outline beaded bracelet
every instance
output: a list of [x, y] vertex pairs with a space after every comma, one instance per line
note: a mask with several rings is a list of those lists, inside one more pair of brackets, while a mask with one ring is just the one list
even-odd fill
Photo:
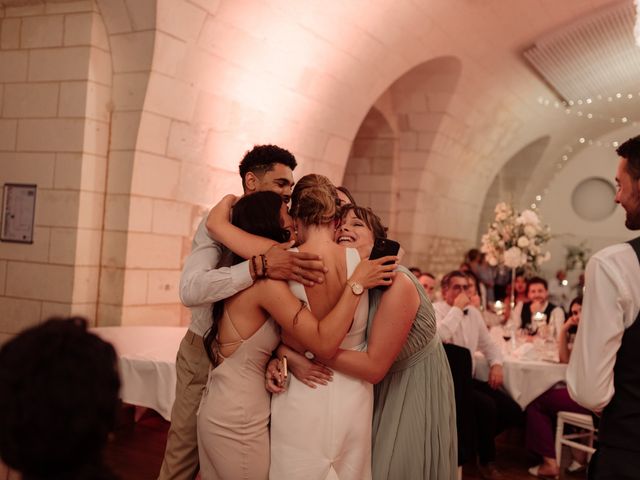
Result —
[[260, 276], [258, 273], [256, 262], [256, 256], [252, 256], [251, 259], [252, 264], [254, 273], [256, 279], [261, 277]]

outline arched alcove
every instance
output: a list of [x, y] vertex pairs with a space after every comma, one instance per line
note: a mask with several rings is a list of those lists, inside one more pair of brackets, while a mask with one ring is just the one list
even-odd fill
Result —
[[488, 224], [493, 220], [495, 205], [499, 202], [506, 202], [511, 204], [518, 210], [528, 206], [520, 204], [522, 192], [526, 190], [526, 185], [530, 180], [532, 174], [536, 169], [550, 142], [550, 136], [544, 136], [533, 141], [525, 146], [508, 160], [494, 178], [484, 198], [477, 234], [478, 243], [487, 229]]
[[380, 216], [385, 224], [391, 227], [390, 221], [393, 217], [394, 205], [393, 179], [396, 142], [396, 135], [391, 126], [382, 113], [374, 106], [366, 116], [354, 140], [345, 171], [342, 183], [351, 191], [358, 204], [369, 206]]

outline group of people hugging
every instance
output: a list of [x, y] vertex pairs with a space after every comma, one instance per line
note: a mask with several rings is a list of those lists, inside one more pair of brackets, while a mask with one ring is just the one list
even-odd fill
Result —
[[177, 395], [160, 478], [194, 478], [198, 468], [202, 479], [352, 479], [427, 478], [443, 480], [457, 478], [457, 451], [454, 391], [450, 368], [436, 328], [435, 312], [420, 282], [405, 268], [397, 265], [397, 255], [368, 260], [375, 238], [386, 238], [386, 230], [372, 210], [358, 205], [322, 175], [308, 174], [294, 182], [295, 158], [287, 150], [268, 144], [250, 150], [239, 164], [244, 193], [243, 197], [225, 196], [209, 213], [198, 228], [181, 276], [181, 300], [192, 309], [192, 323], [177, 355]]

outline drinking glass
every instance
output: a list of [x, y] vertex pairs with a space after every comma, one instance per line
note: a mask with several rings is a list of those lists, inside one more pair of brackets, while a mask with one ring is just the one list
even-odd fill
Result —
[[536, 330], [542, 338], [546, 338], [547, 334], [547, 315], [542, 312], [536, 312], [532, 317], [533, 321], [536, 326]]

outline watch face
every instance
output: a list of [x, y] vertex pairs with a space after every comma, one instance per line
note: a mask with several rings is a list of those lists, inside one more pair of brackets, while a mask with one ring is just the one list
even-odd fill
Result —
[[355, 295], [359, 295], [363, 293], [364, 289], [362, 285], [358, 283], [353, 283], [351, 286], [352, 291]]

